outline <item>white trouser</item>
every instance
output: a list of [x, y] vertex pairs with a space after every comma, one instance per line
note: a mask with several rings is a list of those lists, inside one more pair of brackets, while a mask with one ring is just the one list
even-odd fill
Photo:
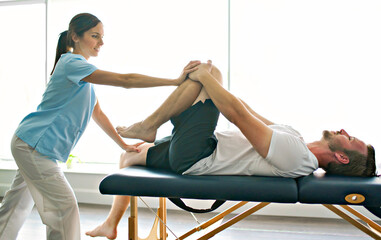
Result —
[[78, 206], [73, 190], [67, 181], [62, 171], [56, 162], [40, 154], [16, 136], [12, 139], [11, 147], [13, 156], [19, 168], [14, 179], [10, 190], [6, 192], [0, 208], [0, 240], [16, 240], [18, 232], [30, 213], [35, 203], [38, 211], [43, 222], [46, 226], [46, 231], [47, 239], [52, 240], [75, 240], [80, 239], [80, 222]]

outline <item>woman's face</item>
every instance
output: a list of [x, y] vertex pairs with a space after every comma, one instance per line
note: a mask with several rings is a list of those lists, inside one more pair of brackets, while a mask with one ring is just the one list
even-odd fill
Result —
[[89, 57], [97, 57], [100, 50], [100, 47], [104, 44], [103, 41], [104, 32], [103, 27], [103, 25], [100, 21], [96, 26], [90, 29], [84, 33], [82, 37], [74, 36], [73, 35], [73, 40], [75, 44], [73, 53], [82, 55], [83, 56], [87, 59], [89, 59]]

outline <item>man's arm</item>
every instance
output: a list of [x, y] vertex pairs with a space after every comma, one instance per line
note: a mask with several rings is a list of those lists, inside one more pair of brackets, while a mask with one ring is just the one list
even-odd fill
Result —
[[271, 122], [261, 117], [253, 111], [251, 112], [245, 103], [243, 102], [221, 86], [211, 73], [200, 66], [200, 70], [193, 73], [189, 76], [190, 78], [201, 82], [216, 106], [225, 117], [231, 122], [236, 125], [250, 142], [256, 151], [263, 157], [267, 156], [272, 136], [272, 129], [266, 125]]
[[265, 118], [257, 113], [245, 102], [241, 99], [240, 100], [245, 106], [249, 112], [259, 119], [264, 123], [267, 125], [273, 125], [275, 124], [271, 121]]

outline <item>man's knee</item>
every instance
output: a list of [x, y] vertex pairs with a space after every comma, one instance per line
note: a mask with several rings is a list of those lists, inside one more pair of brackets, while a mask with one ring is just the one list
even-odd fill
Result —
[[154, 146], [154, 144], [152, 143], [144, 143], [138, 147], [140, 151], [141, 152], [123, 152], [120, 156], [119, 168], [123, 168], [134, 165], [146, 165], [147, 152], [150, 147]]
[[127, 167], [138, 164], [138, 160], [140, 156], [138, 155], [141, 153], [132, 152], [128, 152], [124, 151], [120, 156], [119, 168], [121, 169]]
[[127, 155], [127, 152], [122, 152], [120, 156], [119, 167], [121, 169], [125, 167], [126, 167], [127, 163], [128, 163], [128, 159], [129, 159]]
[[127, 167], [134, 165], [138, 165], [140, 155], [139, 157], [139, 154], [141, 153], [132, 152], [128, 152], [124, 151], [120, 156], [119, 168], [121, 169]]
[[[199, 94], [199, 95], [195, 100], [192, 105], [193, 105], [199, 102], [200, 101], [204, 102], [207, 100], [205, 99], [210, 99], [210, 97], [208, 93], [204, 87], [203, 86]], [[223, 84], [223, 80], [222, 75], [219, 69], [213, 65], [212, 64], [211, 72], [212, 76], [222, 85]], [[207, 66], [207, 64], [205, 63], [203, 63], [202, 66], [203, 67]], [[191, 81], [190, 79], [189, 81]]]
[[212, 65], [211, 73], [216, 79], [220, 84], [223, 84], [223, 78], [221, 73], [219, 69], [214, 65]]
[[[219, 69], [214, 65], [212, 65], [210, 69], [210, 72], [213, 77], [217, 79], [222, 85], [223, 81], [222, 75]], [[200, 69], [203, 68], [209, 69], [210, 66], [206, 63], [201, 63], [199, 67]]]

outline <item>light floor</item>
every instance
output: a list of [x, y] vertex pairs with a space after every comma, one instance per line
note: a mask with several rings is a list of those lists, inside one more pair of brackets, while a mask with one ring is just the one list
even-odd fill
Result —
[[[349, 240], [372, 239], [355, 228], [350, 224], [343, 220], [335, 219], [309, 218], [293, 217], [280, 217], [253, 215], [217, 235], [211, 239], [229, 240], [257, 239], [316, 240]], [[110, 206], [80, 204], [82, 239], [86, 240], [91, 239], [107, 239], [105, 238], [93, 238], [85, 236], [84, 232], [93, 228], [99, 224], [106, 218]], [[33, 209], [32, 213], [27, 220], [19, 234], [18, 240], [45, 240], [45, 228], [40, 219], [37, 210]], [[173, 210], [168, 210], [168, 218], [167, 223], [177, 236], [181, 236], [184, 233], [197, 225], [192, 216], [188, 212]], [[139, 222], [139, 237], [144, 238], [147, 236], [153, 223], [153, 213], [147, 209], [139, 209], [139, 216], [141, 220]], [[128, 239], [127, 222], [129, 211], [121, 221], [118, 231], [118, 239]], [[201, 223], [214, 214], [209, 213], [207, 214], [197, 214], [196, 216]], [[175, 239], [175, 237], [168, 231], [168, 239]]]

